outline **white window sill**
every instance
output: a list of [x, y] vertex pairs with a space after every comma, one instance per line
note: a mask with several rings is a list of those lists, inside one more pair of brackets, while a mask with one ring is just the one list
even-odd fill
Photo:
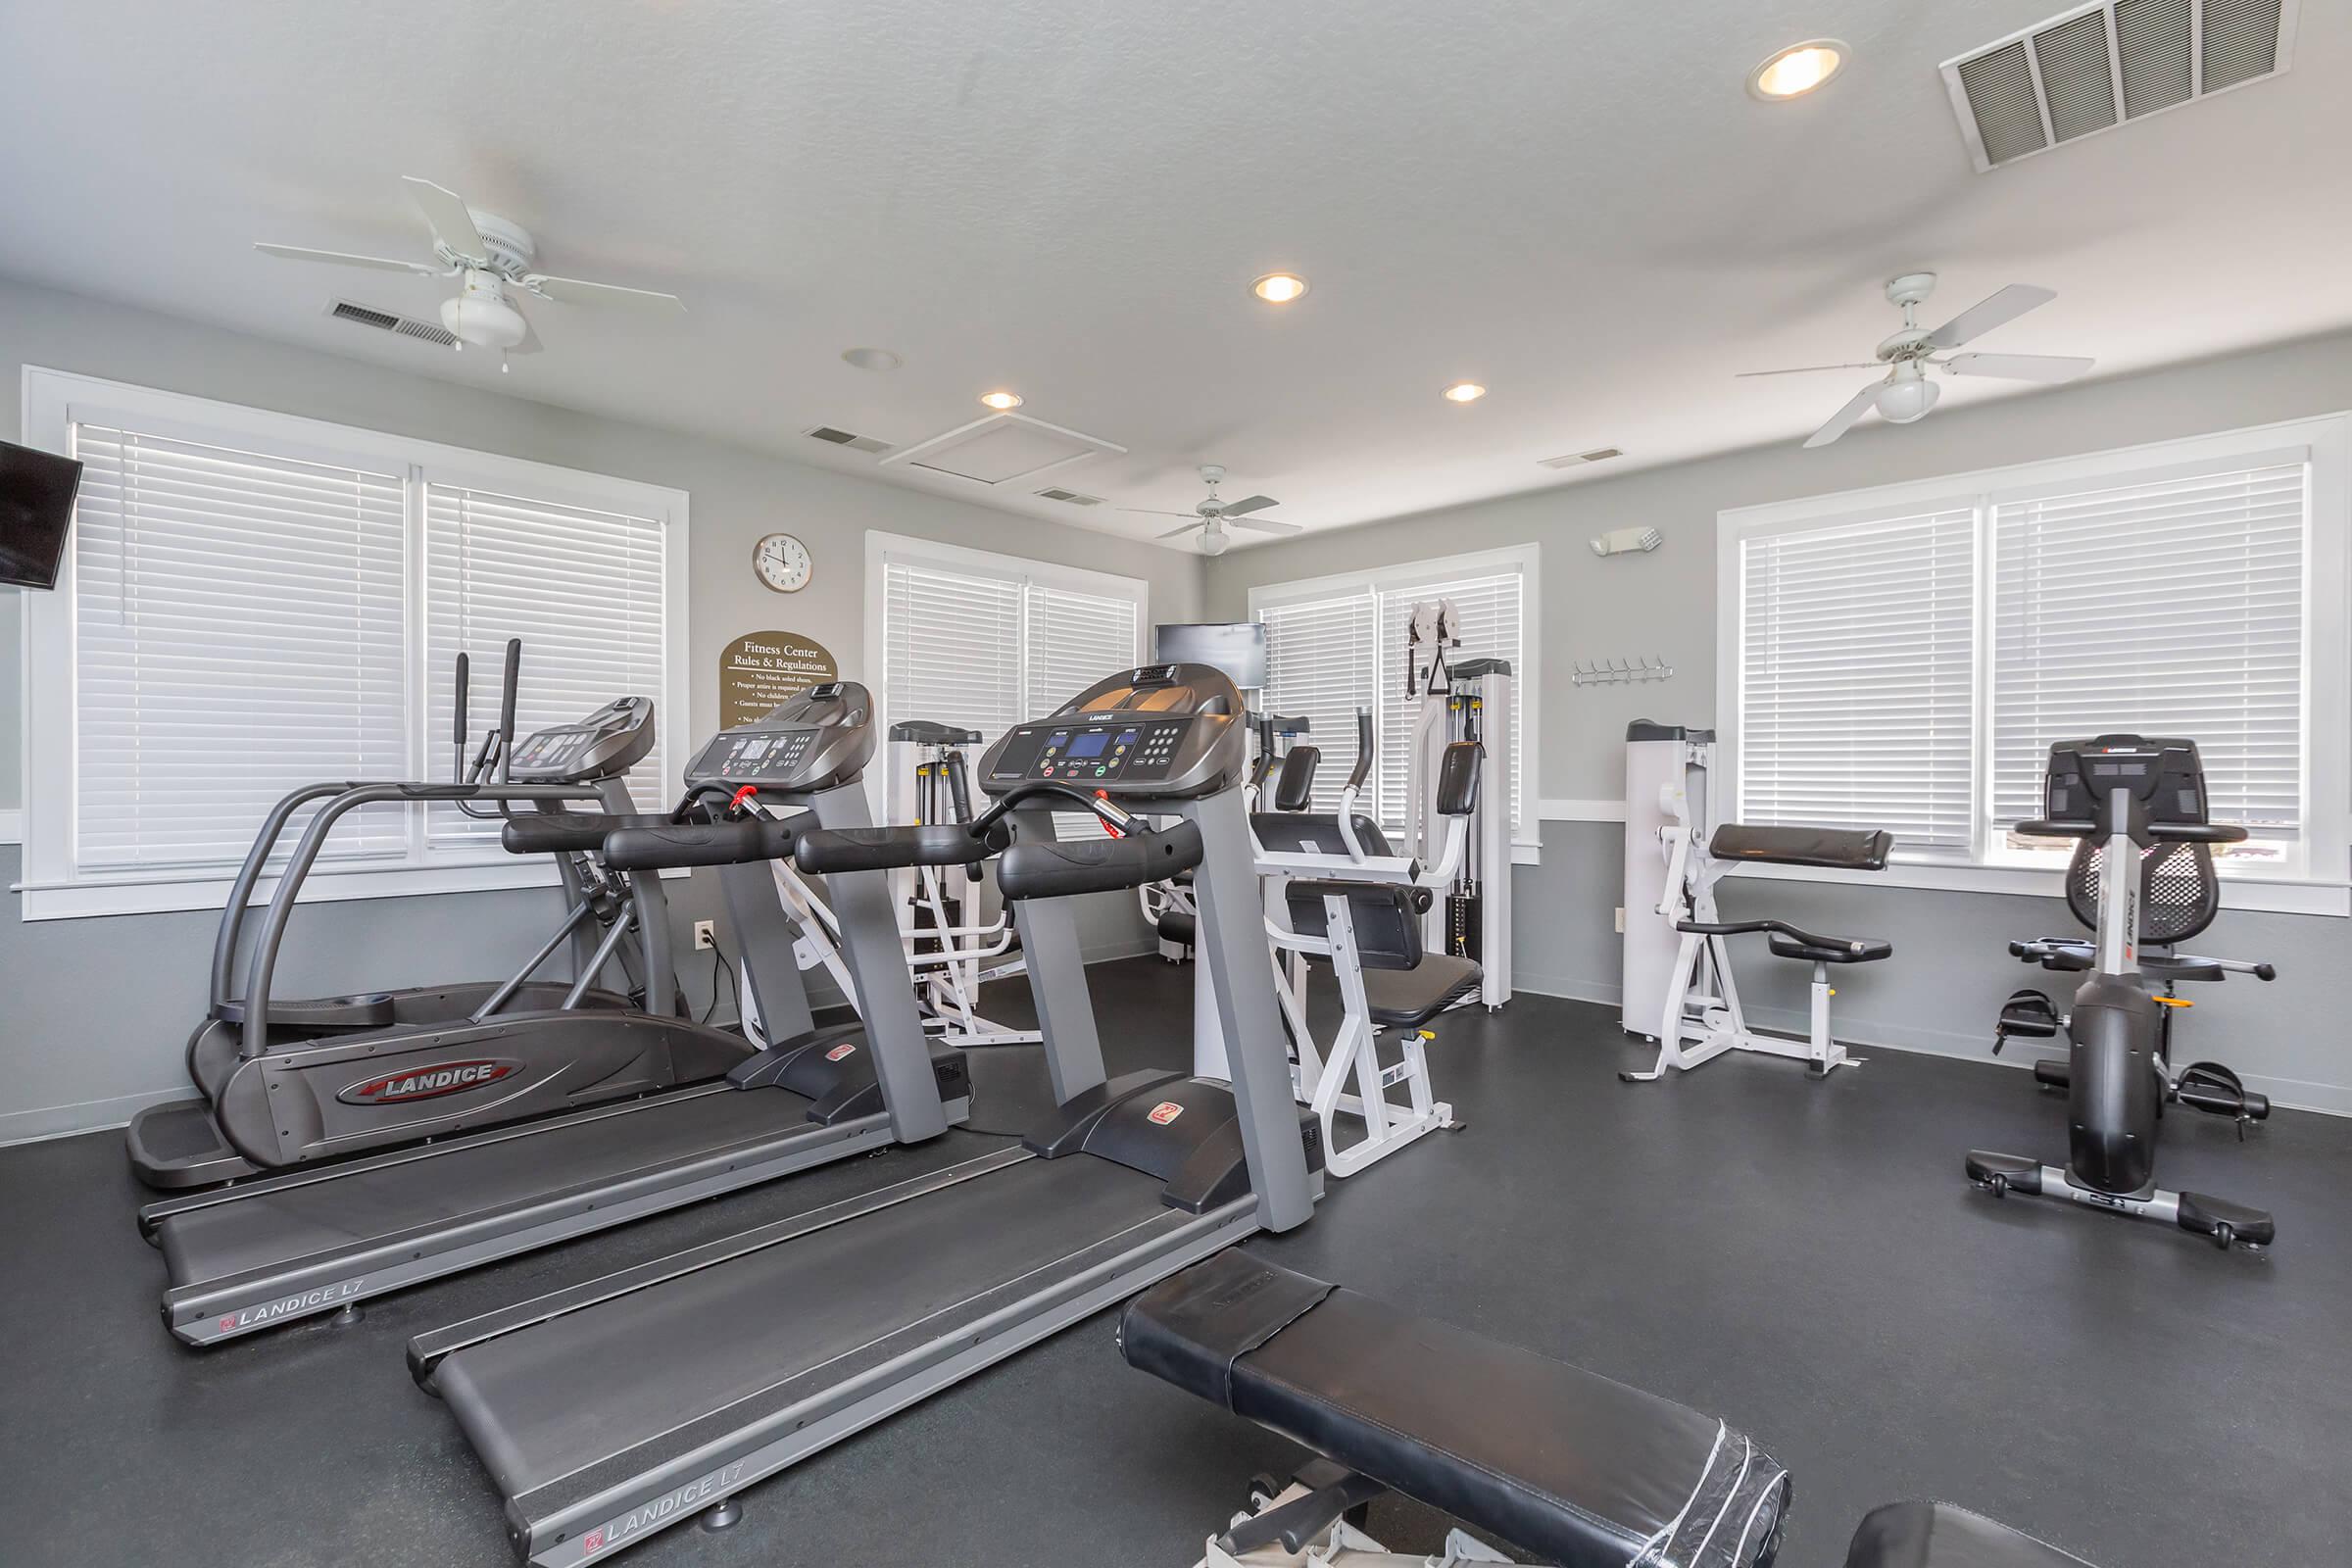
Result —
[[[554, 862], [542, 857], [486, 862], [416, 867], [317, 867], [305, 883], [299, 903], [338, 902], [558, 886]], [[69, 882], [19, 882], [11, 890], [22, 894], [22, 918], [26, 921], [84, 918], [190, 910], [220, 911], [230, 894], [231, 876], [196, 878], [104, 879], [94, 877]], [[257, 906], [275, 897], [276, 878], [265, 878], [255, 891]], [[689, 874], [682, 868], [662, 871], [664, 878]]]
[[[1771, 880], [1818, 881], [1980, 894], [2064, 898], [2064, 872], [2057, 869], [1896, 860], [1881, 872], [1754, 863], [1737, 864], [1731, 875]], [[2222, 905], [2225, 909], [2344, 917], [2352, 915], [2352, 888], [2341, 882], [2226, 875], [2221, 879]]]

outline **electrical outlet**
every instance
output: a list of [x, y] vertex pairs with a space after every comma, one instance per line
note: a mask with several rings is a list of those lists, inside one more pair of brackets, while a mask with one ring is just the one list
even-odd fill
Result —
[[[693, 944], [695, 951], [708, 951], [715, 948], [715, 921], [710, 919], [701, 919], [694, 922], [693, 933]], [[1622, 929], [1622, 918], [1619, 927]]]
[[1617, 934], [1623, 934], [1626, 930], [1626, 909], [1622, 906], [1618, 906], [1614, 912], [1614, 928]]

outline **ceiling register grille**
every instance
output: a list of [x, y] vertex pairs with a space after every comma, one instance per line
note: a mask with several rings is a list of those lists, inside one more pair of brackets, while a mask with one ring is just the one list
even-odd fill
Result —
[[331, 318], [375, 329], [414, 338], [445, 348], [453, 347], [459, 340], [438, 324], [402, 317], [346, 301], [332, 301], [328, 314]]
[[1964, 139], [1980, 172], [2188, 102], [2281, 74], [2288, 68], [2298, 0], [2105, 0], [2068, 12], [1944, 64], [1942, 71]]

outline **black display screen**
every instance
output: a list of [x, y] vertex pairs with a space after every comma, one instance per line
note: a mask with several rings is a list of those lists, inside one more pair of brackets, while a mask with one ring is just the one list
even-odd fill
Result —
[[0, 441], [0, 582], [41, 589], [54, 588], [61, 564], [83, 465], [71, 459]]
[[1073, 759], [1091, 759], [1101, 757], [1107, 747], [1110, 736], [1107, 730], [1093, 730], [1079, 733], [1074, 737], [1068, 750], [1069, 757]]

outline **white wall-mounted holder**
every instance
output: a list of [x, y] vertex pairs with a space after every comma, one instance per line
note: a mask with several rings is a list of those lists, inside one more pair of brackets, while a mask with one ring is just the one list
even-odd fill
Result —
[[1576, 661], [1572, 675], [1573, 683], [1580, 686], [1664, 680], [1672, 677], [1677, 671], [1661, 658], [1642, 656], [1632, 660]]

